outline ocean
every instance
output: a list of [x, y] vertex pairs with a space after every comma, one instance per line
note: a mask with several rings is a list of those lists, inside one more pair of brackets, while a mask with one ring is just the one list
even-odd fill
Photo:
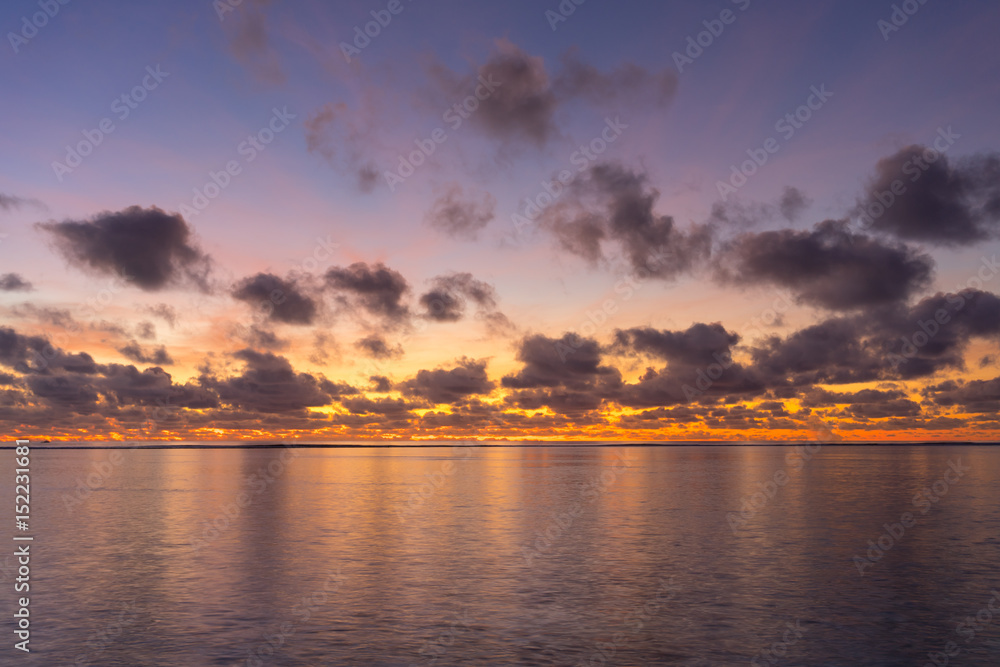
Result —
[[[949, 445], [649, 446], [440, 442], [420, 446], [152, 448], [45, 449], [54, 445], [31, 445], [30, 524], [2, 555], [7, 645], [0, 650], [2, 665], [198, 666], [311, 665], [999, 665], [1000, 656], [1000, 446]], [[16, 650], [18, 598], [30, 596], [30, 653]], [[16, 592], [17, 549], [30, 544], [30, 592]], [[4, 508], [14, 505], [14, 451], [4, 449]]]

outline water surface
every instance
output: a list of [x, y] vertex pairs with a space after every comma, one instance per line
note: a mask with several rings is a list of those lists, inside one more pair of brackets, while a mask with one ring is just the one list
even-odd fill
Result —
[[[50, 665], [715, 665], [758, 664], [817, 665], [920, 665], [954, 641], [952, 665], [1000, 665], [1000, 617], [960, 626], [985, 608], [1000, 585], [1000, 448], [980, 446], [823, 446], [814, 452], [769, 446], [601, 447], [592, 446], [305, 449], [200, 449], [32, 451], [31, 655], [12, 650], [13, 570], [3, 570], [7, 629], [3, 664]], [[887, 550], [867, 552], [890, 528], [898, 533]], [[909, 511], [916, 522], [901, 533], [894, 525]], [[4, 482], [4, 507], [12, 506], [12, 488]]]

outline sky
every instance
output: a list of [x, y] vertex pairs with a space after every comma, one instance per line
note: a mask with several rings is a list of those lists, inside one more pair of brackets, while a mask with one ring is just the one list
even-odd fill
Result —
[[991, 2], [625, 2], [556, 0], [489, 3], [407, 0], [332, 3], [217, 0], [141, 3], [17, 0], [1, 6], [0, 180], [0, 424], [9, 437], [61, 440], [188, 439], [502, 439], [787, 441], [831, 433], [844, 440], [995, 440], [1000, 438], [1000, 264], [1000, 93], [999, 6]]

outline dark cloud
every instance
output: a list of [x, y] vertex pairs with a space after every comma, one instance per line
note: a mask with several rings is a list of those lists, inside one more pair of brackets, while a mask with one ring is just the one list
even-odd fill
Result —
[[651, 104], [660, 108], [672, 100], [677, 86], [677, 74], [666, 68], [659, 72], [651, 72], [634, 63], [625, 63], [610, 71], [603, 72], [579, 60], [575, 51], [568, 52], [551, 74], [542, 57], [530, 55], [506, 39], [498, 39], [492, 56], [473, 74], [461, 76], [439, 63], [431, 70], [450, 105], [464, 99], [481, 84], [484, 93], [475, 110], [468, 113], [472, 123], [482, 128], [488, 134], [504, 142], [522, 142], [542, 146], [559, 135], [556, 120], [557, 112], [567, 103], [578, 100], [600, 108]]
[[0, 193], [0, 210], [9, 211], [21, 208], [25, 206], [32, 206], [37, 208], [46, 209], [45, 205], [37, 199], [21, 197]]
[[937, 294], [923, 299], [912, 306], [898, 305], [878, 308], [854, 316], [833, 318], [793, 333], [783, 339], [776, 337], [767, 340], [750, 350], [754, 372], [769, 387], [838, 384], [926, 377], [945, 370], [964, 370], [964, 357], [972, 338], [995, 339], [1000, 335], [1000, 298], [990, 293], [968, 289], [955, 294]]
[[56, 371], [64, 370], [72, 373], [93, 374], [98, 372], [98, 366], [90, 355], [86, 353], [70, 354], [55, 346], [44, 336], [28, 336], [20, 334], [8, 327], [0, 327], [0, 364], [26, 374], [51, 374]]
[[250, 347], [254, 349], [262, 349], [272, 351], [279, 351], [288, 347], [289, 341], [279, 338], [273, 331], [252, 324], [250, 327], [238, 328], [236, 335]]
[[143, 321], [136, 325], [136, 336], [145, 340], [152, 340], [156, 338], [156, 332], [154, 324], [148, 321]]
[[768, 284], [793, 290], [800, 302], [835, 310], [844, 310], [888, 304], [903, 301], [930, 285], [934, 261], [928, 256], [900, 244], [882, 242], [872, 237], [851, 232], [844, 221], [827, 220], [816, 225], [812, 231], [782, 230], [743, 234], [730, 241], [715, 258], [717, 277], [726, 284]]
[[786, 186], [778, 199], [774, 203], [744, 202], [734, 197], [719, 201], [713, 204], [709, 222], [725, 230], [745, 230], [781, 218], [788, 222], [796, 222], [811, 202], [804, 192], [794, 187]]
[[478, 197], [472, 194], [467, 195], [459, 184], [451, 184], [448, 190], [434, 201], [426, 216], [426, 221], [431, 226], [454, 238], [466, 240], [475, 240], [480, 232], [495, 216], [496, 199], [487, 191]]
[[365, 353], [366, 356], [377, 359], [384, 359], [397, 358], [403, 356], [403, 349], [399, 344], [392, 348], [383, 337], [374, 333], [355, 342], [355, 347]]
[[675, 363], [679, 362], [705, 365], [717, 361], [712, 355], [719, 353], [727, 353], [740, 339], [739, 335], [728, 331], [719, 323], [709, 324], [697, 323], [684, 331], [659, 330], [651, 328], [636, 328], [625, 330], [615, 330], [615, 348], [619, 350], [632, 351]]
[[143, 311], [158, 317], [166, 321], [171, 328], [174, 328], [178, 319], [177, 311], [171, 306], [163, 303], [152, 306], [144, 306], [142, 309]]
[[174, 383], [170, 374], [158, 367], [153, 367], [140, 371], [132, 365], [110, 364], [104, 368], [102, 381], [100, 385], [102, 393], [109, 402], [115, 405], [139, 405], [156, 406], [162, 412], [170, 412], [179, 408], [198, 409], [218, 408], [219, 404], [217, 396], [202, 386], [190, 383], [182, 385]]
[[[43, 323], [69, 331], [78, 331], [81, 327], [70, 311], [47, 306], [36, 306], [31, 303], [23, 303], [11, 307], [10, 311], [12, 315], [21, 318], [31, 318]], [[95, 328], [92, 323], [91, 328]]]
[[485, 318], [498, 315], [506, 321], [506, 318], [496, 310], [498, 298], [494, 287], [488, 283], [475, 279], [469, 272], [445, 274], [432, 279], [432, 288], [419, 298], [419, 303], [424, 308], [423, 317], [440, 322], [461, 320], [465, 313], [468, 302], [472, 302], [476, 307], [478, 315]]
[[[229, 38], [229, 49], [233, 56], [256, 77], [265, 83], [274, 84], [284, 83], [286, 77], [281, 67], [277, 53], [270, 43], [268, 20], [263, 8], [270, 4], [269, 0], [246, 0], [231, 6], [241, 5], [234, 10], [219, 12], [222, 25]], [[228, 3], [220, 3], [225, 7], [229, 7]]]
[[176, 407], [203, 408], [217, 406], [217, 399], [204, 388], [193, 384], [179, 385], [173, 384], [168, 374], [158, 367], [139, 372], [134, 366], [117, 364], [97, 364], [87, 352], [69, 353], [59, 348], [43, 337], [22, 335], [10, 329], [0, 328], [0, 363], [24, 374], [24, 386], [33, 398], [40, 403], [42, 411], [55, 407], [64, 414], [96, 414], [113, 415], [121, 406], [138, 404], [164, 406], [170, 403]]
[[240, 375], [224, 379], [203, 375], [198, 379], [202, 386], [215, 392], [223, 403], [252, 412], [267, 413], [301, 412], [310, 407], [319, 407], [330, 404], [332, 397], [319, 378], [309, 374], [295, 372], [286, 358], [272, 354], [246, 349], [232, 355], [244, 362], [245, 368]]
[[754, 369], [768, 386], [810, 386], [814, 384], [836, 384], [872, 381], [879, 377], [886, 363], [868, 341], [864, 320], [859, 318], [835, 318], [797, 331], [784, 338], [772, 337], [751, 350]]
[[779, 202], [778, 207], [783, 217], [790, 222], [794, 222], [798, 220], [803, 211], [808, 207], [810, 201], [802, 191], [794, 187], [788, 186], [784, 190]]
[[118, 212], [104, 212], [86, 221], [74, 221], [38, 223], [37, 227], [51, 235], [56, 247], [72, 266], [97, 274], [116, 276], [129, 283], [149, 292], [187, 283], [207, 292], [211, 259], [193, 243], [191, 229], [180, 215], [167, 213], [155, 207], [148, 209], [133, 206]]
[[575, 48], [561, 58], [562, 67], [554, 82], [554, 89], [559, 99], [581, 98], [595, 105], [612, 105], [618, 108], [625, 103], [631, 106], [640, 102], [647, 101], [658, 107], [664, 107], [672, 101], [677, 89], [678, 79], [676, 72], [666, 68], [658, 72], [651, 72], [635, 63], [623, 63], [613, 70], [603, 72], [579, 59]]
[[987, 380], [951, 380], [925, 388], [923, 394], [940, 407], [956, 407], [967, 413], [1000, 415], [1000, 376]]
[[32, 375], [25, 379], [27, 386], [33, 396], [47, 404], [56, 408], [83, 415], [90, 414], [97, 410], [100, 397], [97, 391], [88, 379], [77, 375]]
[[806, 392], [801, 401], [803, 407], [828, 407], [838, 405], [846, 405], [840, 414], [858, 419], [873, 419], [919, 415], [922, 411], [920, 405], [909, 398], [904, 391], [897, 389], [882, 390], [874, 389], [866, 389], [855, 392], [831, 392], [821, 388], [812, 388]]
[[392, 382], [388, 377], [382, 376], [370, 376], [369, 380], [372, 391], [380, 393], [386, 393], [392, 390]]
[[317, 308], [315, 301], [304, 293], [293, 278], [283, 279], [269, 273], [259, 273], [242, 280], [233, 287], [232, 294], [234, 298], [244, 301], [265, 312], [270, 320], [289, 324], [304, 325], [312, 324], [316, 316]]
[[373, 123], [377, 116], [372, 102], [366, 97], [362, 108], [353, 110], [343, 103], [328, 103], [306, 118], [304, 123], [307, 150], [324, 158], [335, 170], [353, 177], [359, 190], [364, 193], [370, 193], [378, 182], [379, 170], [370, 156], [371, 148], [375, 143]]
[[31, 283], [24, 280], [18, 273], [8, 273], [0, 275], [0, 291], [30, 291], [34, 289]]
[[949, 246], [967, 245], [995, 237], [1000, 229], [1000, 154], [977, 155], [951, 160], [945, 155], [920, 145], [910, 145], [877, 162], [875, 172], [855, 212], [865, 226], [906, 240], [919, 241]]
[[[474, 116], [475, 122], [492, 135], [502, 139], [521, 139], [540, 145], [558, 133], [553, 119], [558, 103], [542, 58], [528, 55], [509, 41], [501, 39], [496, 42], [496, 51], [490, 59], [478, 69], [477, 76], [495, 88], [489, 96], [482, 101]], [[475, 77], [470, 77], [456, 81], [451, 94], [464, 98], [476, 85]]]
[[370, 314], [392, 321], [401, 321], [409, 316], [408, 308], [401, 301], [409, 289], [406, 279], [398, 272], [378, 263], [372, 266], [362, 262], [357, 262], [345, 268], [337, 267], [330, 269], [325, 275], [326, 284], [334, 290], [347, 295], [358, 305]]
[[424, 317], [440, 322], [453, 321], [459, 321], [463, 316], [465, 308], [465, 303], [461, 296], [445, 289], [434, 288], [420, 297], [419, 302], [425, 309]]
[[509, 389], [563, 386], [574, 387], [587, 387], [597, 376], [619, 376], [617, 369], [601, 365], [602, 352], [600, 345], [594, 340], [568, 333], [557, 339], [540, 334], [529, 335], [520, 341], [516, 358], [525, 365], [516, 374], [504, 376], [501, 384]]
[[118, 352], [127, 358], [140, 363], [154, 364], [158, 366], [165, 365], [170, 365], [174, 363], [167, 351], [165, 346], [161, 345], [151, 351], [144, 349], [135, 341], [131, 341], [130, 343], [118, 349]]
[[635, 270], [648, 271], [661, 278], [668, 279], [690, 270], [709, 255], [713, 235], [709, 226], [694, 226], [688, 231], [680, 229], [671, 216], [655, 214], [654, 208], [660, 192], [651, 186], [646, 175], [628, 170], [618, 164], [600, 163], [590, 168], [584, 175], [571, 183], [560, 201], [546, 209], [539, 218], [540, 226], [554, 235], [561, 247], [594, 263], [605, 258], [604, 246], [613, 242]]
[[450, 403], [457, 402], [471, 395], [482, 395], [489, 394], [496, 384], [488, 379], [486, 372], [486, 361], [463, 358], [457, 362], [457, 366], [451, 369], [419, 370], [415, 377], [400, 383], [399, 387], [405, 395], [421, 397], [435, 404]]
[[696, 401], [715, 401], [728, 396], [750, 397], [762, 393], [765, 387], [752, 371], [733, 360], [733, 351], [740, 338], [736, 333], [727, 331], [721, 324], [695, 323], [686, 330], [678, 331], [637, 328], [616, 331], [612, 350], [625, 355], [640, 355], [665, 361], [667, 365], [660, 369], [648, 368], [636, 383], [625, 386], [619, 399], [622, 404], [632, 407], [668, 406]]

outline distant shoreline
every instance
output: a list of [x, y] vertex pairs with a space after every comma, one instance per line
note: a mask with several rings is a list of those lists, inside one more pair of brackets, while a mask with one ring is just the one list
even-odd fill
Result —
[[[470, 445], [470, 441], [446, 441], [393, 443], [261, 443], [227, 444], [201, 443], [175, 444], [167, 442], [149, 442], [142, 444], [124, 443], [120, 445], [100, 444], [67, 445], [51, 443], [30, 445], [33, 450], [85, 450], [118, 449], [267, 449], [282, 448], [321, 449], [376, 449], [380, 448], [419, 449], [458, 446], [473, 446], [487, 448], [537, 448], [606, 447], [791, 447], [818, 443], [827, 446], [866, 447], [949, 446], [996, 446], [997, 442], [956, 441], [939, 442], [935, 441], [919, 442], [836, 442], [804, 441], [763, 443], [713, 442], [570, 442], [561, 443], [533, 442], [492, 442]], [[0, 449], [14, 449], [16, 445], [0, 445]]]

